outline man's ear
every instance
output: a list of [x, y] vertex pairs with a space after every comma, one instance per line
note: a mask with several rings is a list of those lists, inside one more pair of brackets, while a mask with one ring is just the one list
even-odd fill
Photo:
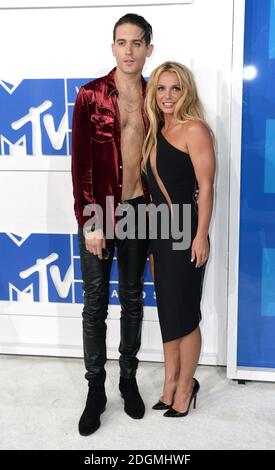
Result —
[[112, 43], [111, 46], [113, 56], [115, 56], [114, 49], [114, 43]]
[[154, 47], [154, 45], [152, 44], [150, 44], [147, 49], [147, 57], [150, 57], [153, 51]]

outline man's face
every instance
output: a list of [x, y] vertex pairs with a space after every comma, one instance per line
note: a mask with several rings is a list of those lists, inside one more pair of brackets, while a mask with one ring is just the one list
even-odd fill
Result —
[[112, 45], [112, 51], [117, 63], [117, 67], [124, 73], [131, 74], [141, 73], [147, 56], [150, 57], [153, 49], [153, 45], [146, 46], [144, 39], [142, 39], [144, 33], [140, 27], [129, 23], [126, 23], [117, 27], [115, 41]]

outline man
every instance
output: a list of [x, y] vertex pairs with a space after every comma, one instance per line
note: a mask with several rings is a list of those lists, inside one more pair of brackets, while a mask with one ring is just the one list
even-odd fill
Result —
[[[140, 164], [146, 125], [146, 120], [143, 109], [146, 83], [141, 74], [146, 58], [151, 56], [153, 48], [151, 44], [152, 28], [144, 18], [135, 14], [127, 14], [116, 23], [114, 28], [112, 49], [117, 65], [108, 75], [97, 79], [81, 87], [76, 100], [73, 118], [73, 132], [72, 173], [75, 213], [78, 224], [78, 235], [84, 294], [83, 327], [84, 358], [89, 389], [85, 408], [79, 422], [79, 431], [81, 435], [88, 435], [96, 431], [100, 425], [100, 415], [104, 411], [107, 400], [104, 386], [106, 375], [104, 366], [106, 362], [106, 322], [109, 294], [109, 280], [115, 245], [117, 250], [119, 281], [119, 295], [121, 306], [121, 337], [119, 349], [120, 379], [119, 388], [124, 401], [124, 409], [129, 416], [136, 419], [143, 418], [145, 407], [139, 392], [135, 376], [138, 364], [137, 353], [140, 347], [143, 310], [142, 300], [143, 280], [147, 256], [148, 240], [137, 237], [120, 239], [116, 236], [110, 238], [106, 232], [106, 224], [111, 216], [106, 203], [106, 196], [113, 197], [113, 211], [122, 203], [126, 203], [123, 207], [131, 207], [137, 215], [139, 205], [148, 202], [148, 194], [140, 173]], [[104, 221], [99, 216], [98, 206], [103, 209]], [[134, 231], [137, 236], [137, 216], [134, 221]], [[115, 224], [119, 221], [115, 216]]]

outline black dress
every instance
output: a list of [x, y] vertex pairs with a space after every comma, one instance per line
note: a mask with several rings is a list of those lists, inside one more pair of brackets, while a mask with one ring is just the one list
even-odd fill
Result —
[[[192, 162], [189, 155], [175, 147], [166, 140], [160, 130], [157, 137], [157, 149], [156, 156], [148, 159], [147, 166], [147, 172], [148, 184], [152, 199], [152, 203], [158, 207], [164, 204], [169, 215], [170, 229], [168, 236], [164, 239], [161, 235], [160, 216], [155, 219], [157, 237], [150, 240], [150, 250], [154, 257], [155, 287], [158, 311], [163, 342], [174, 340], [191, 333], [198, 325], [201, 319], [200, 305], [203, 281], [206, 263], [200, 268], [195, 267], [196, 261], [191, 262], [191, 244], [196, 234], [198, 222], [198, 213], [195, 192], [197, 188], [197, 182]], [[179, 243], [171, 229], [172, 212], [178, 203], [179, 213], [179, 227], [181, 231], [187, 226], [185, 217], [189, 217], [189, 228], [191, 224], [191, 235], [189, 230], [189, 243], [188, 248], [178, 249], [173, 249], [175, 241]], [[190, 213], [183, 215], [183, 205], [187, 205], [191, 213], [191, 222]], [[149, 221], [153, 219], [149, 209]]]

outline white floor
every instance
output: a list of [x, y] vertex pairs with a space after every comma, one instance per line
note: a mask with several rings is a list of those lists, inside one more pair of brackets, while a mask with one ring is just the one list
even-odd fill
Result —
[[140, 449], [153, 450], [234, 449], [275, 449], [275, 383], [251, 382], [241, 385], [226, 378], [226, 371], [225, 367], [199, 366], [196, 375], [201, 385], [196, 410], [192, 410], [187, 417], [179, 419], [169, 419], [162, 416], [163, 412], [151, 410], [151, 406], [157, 401], [161, 393], [163, 373], [163, 365], [159, 363], [140, 363], [138, 374], [138, 383], [146, 405], [146, 414], [143, 420], [134, 420], [127, 416], [123, 410], [123, 403], [118, 391], [119, 370], [117, 361], [108, 361], [106, 388], [108, 400], [106, 411], [102, 414], [100, 430], [88, 437], [80, 437], [76, 426], [86, 400], [87, 386], [84, 376], [84, 367], [81, 359], [1, 355], [0, 358], [1, 368], [0, 409], [1, 422], [0, 435], [0, 449], [77, 449], [98, 450], [117, 449], [136, 450]]

